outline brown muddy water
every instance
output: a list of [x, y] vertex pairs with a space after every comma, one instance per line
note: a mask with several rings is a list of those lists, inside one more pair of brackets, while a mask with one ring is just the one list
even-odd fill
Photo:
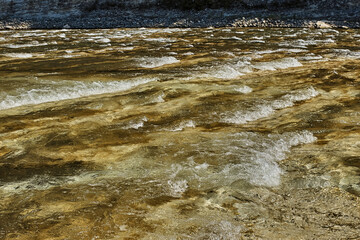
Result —
[[110, 239], [360, 239], [360, 30], [269, 29], [116, 29], [108, 30], [0, 31], [0, 239], [81, 239], [85, 240]]

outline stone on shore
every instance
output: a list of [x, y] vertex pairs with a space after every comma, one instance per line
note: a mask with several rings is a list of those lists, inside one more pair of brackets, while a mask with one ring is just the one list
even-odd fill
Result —
[[321, 29], [332, 28], [332, 26], [330, 24], [326, 23], [323, 21], [317, 21], [316, 23], [316, 27]]

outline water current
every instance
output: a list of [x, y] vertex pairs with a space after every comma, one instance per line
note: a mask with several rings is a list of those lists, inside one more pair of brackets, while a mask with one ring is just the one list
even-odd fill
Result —
[[140, 29], [0, 31], [0, 239], [246, 239], [360, 239], [360, 30], [296, 29], [207, 28], [203, 29]]

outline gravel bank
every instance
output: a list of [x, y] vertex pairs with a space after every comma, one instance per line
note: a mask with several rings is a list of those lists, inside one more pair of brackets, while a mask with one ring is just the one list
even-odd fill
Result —
[[89, 28], [124, 28], [147, 27], [273, 27], [298, 28], [302, 27], [319, 28], [360, 28], [360, 9], [323, 11], [323, 13], [309, 9], [296, 9], [276, 11], [263, 10], [265, 9], [247, 11], [240, 9], [207, 9], [199, 11], [189, 10], [191, 11], [172, 10], [153, 8], [148, 9], [114, 10], [99, 10], [88, 12], [77, 12], [69, 14], [51, 14], [31, 16], [10, 16], [6, 18], [0, 19], [0, 29], [51, 29], [74, 28], [78, 29]]

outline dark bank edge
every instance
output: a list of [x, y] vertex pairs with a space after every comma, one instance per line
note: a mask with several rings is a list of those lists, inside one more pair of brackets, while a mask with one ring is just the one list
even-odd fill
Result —
[[85, 13], [81, 11], [69, 13], [54, 13], [25, 15], [21, 16], [15, 15], [10, 15], [6, 17], [0, 18], [0, 30], [7, 30], [30, 29], [100, 29], [123, 28], [181, 28], [232, 27], [250, 27], [273, 28], [334, 28], [355, 29], [360, 28], [360, 7], [356, 10], [322, 11], [324, 12], [305, 10], [307, 9], [282, 9], [278, 11], [263, 9], [250, 10], [236, 9], [217, 9], [185, 10], [156, 8], [152, 7], [147, 9], [133, 9], [93, 10]]

